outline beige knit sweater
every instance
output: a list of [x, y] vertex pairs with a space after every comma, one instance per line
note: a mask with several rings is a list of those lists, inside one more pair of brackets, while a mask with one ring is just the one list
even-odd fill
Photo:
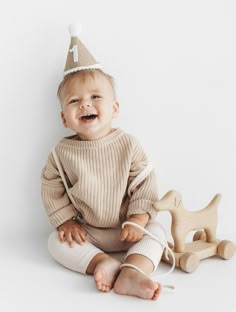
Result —
[[41, 189], [42, 199], [50, 222], [55, 228], [74, 216], [79, 216], [81, 221], [93, 226], [102, 228], [117, 227], [131, 215], [147, 212], [153, 219], [156, 214], [153, 204], [157, 199], [157, 188], [155, 172], [151, 170], [145, 175], [145, 169], [149, 163], [148, 159], [141, 146], [135, 137], [118, 128], [106, 136], [100, 139], [92, 141], [80, 141], [77, 135], [62, 139], [57, 145], [55, 150], [68, 182], [70, 193], [74, 200], [74, 206], [70, 201], [57, 167], [52, 152], [49, 156], [41, 176]]

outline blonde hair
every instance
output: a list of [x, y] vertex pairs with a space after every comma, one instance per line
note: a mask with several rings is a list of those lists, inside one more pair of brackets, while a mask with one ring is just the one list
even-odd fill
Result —
[[114, 78], [110, 75], [99, 69], [87, 69], [85, 70], [77, 71], [77, 72], [66, 75], [59, 85], [58, 87], [57, 94], [57, 95], [60, 100], [61, 89], [62, 91], [63, 87], [67, 84], [67, 82], [76, 77], [78, 77], [82, 78], [82, 81], [85, 81], [88, 77], [92, 77], [94, 79], [97, 72], [101, 73], [109, 82], [112, 88], [114, 96], [114, 98], [116, 98], [115, 85]]

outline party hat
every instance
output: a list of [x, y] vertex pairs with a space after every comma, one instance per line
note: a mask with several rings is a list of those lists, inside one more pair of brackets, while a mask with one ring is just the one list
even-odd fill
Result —
[[64, 76], [77, 71], [89, 69], [100, 69], [102, 68], [101, 64], [97, 63], [96, 59], [94, 57], [85, 46], [81, 41], [79, 38], [80, 33], [82, 32], [82, 28], [80, 24], [70, 24], [69, 27], [69, 32], [71, 36], [71, 40], [68, 53], [65, 67], [64, 72]]

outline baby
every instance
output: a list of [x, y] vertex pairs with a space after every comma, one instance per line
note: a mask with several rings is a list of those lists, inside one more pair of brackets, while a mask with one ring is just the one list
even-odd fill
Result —
[[[163, 252], [163, 246], [139, 229], [129, 224], [122, 226], [125, 221], [133, 222], [145, 228], [161, 239], [165, 240], [165, 234], [155, 221], [156, 211], [152, 204], [157, 200], [157, 189], [155, 172], [150, 166], [147, 156], [136, 138], [119, 128], [112, 128], [112, 120], [119, 114], [119, 104], [116, 98], [114, 84], [112, 77], [100, 69], [83, 68], [69, 73], [65, 76], [58, 89], [58, 95], [61, 105], [61, 118], [65, 127], [71, 129], [75, 134], [69, 137], [64, 138], [55, 146], [55, 153], [50, 154], [41, 174], [42, 198], [47, 215], [55, 230], [50, 236], [48, 242], [49, 251], [53, 258], [65, 267], [83, 274], [93, 275], [96, 286], [100, 291], [107, 292], [113, 289], [117, 294], [135, 296], [146, 299], [156, 300], [162, 287], [147, 276], [157, 268]], [[112, 256], [112, 252], [125, 252], [123, 264]], [[60, 173], [59, 166], [63, 169], [65, 181]]]

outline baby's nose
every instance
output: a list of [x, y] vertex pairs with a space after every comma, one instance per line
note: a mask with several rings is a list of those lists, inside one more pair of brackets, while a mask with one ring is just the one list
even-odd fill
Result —
[[82, 109], [86, 108], [87, 107], [91, 107], [91, 102], [87, 101], [84, 101], [84, 102], [80, 104], [79, 108]]

